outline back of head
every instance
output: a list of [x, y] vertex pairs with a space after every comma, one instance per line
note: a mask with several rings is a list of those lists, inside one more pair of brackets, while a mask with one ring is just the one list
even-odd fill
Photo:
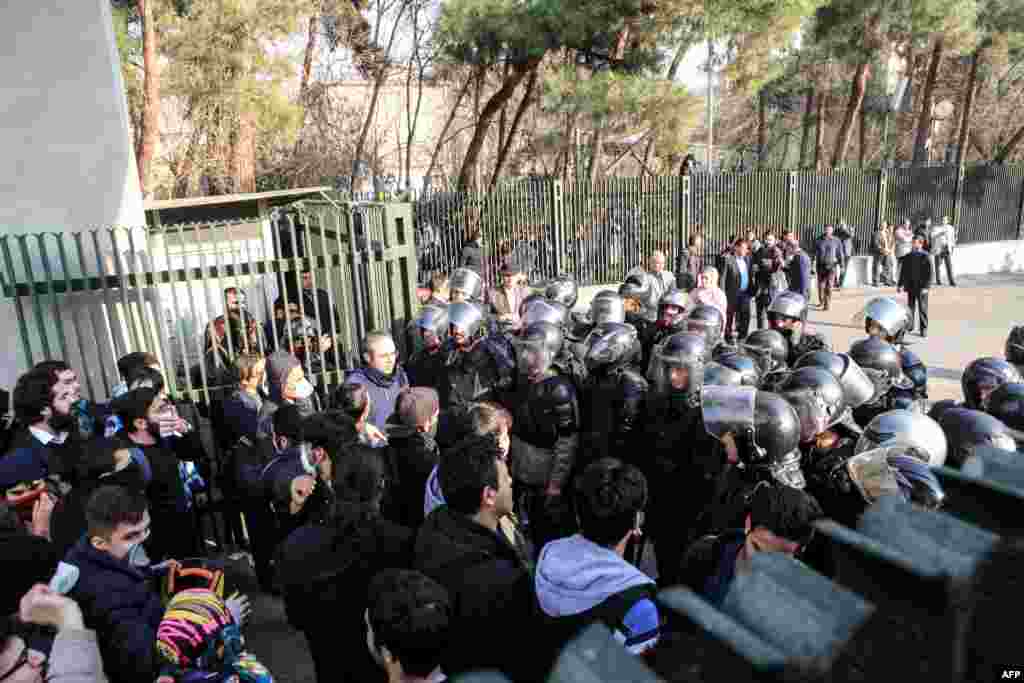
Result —
[[305, 440], [305, 422], [298, 406], [291, 404], [286, 404], [281, 406], [273, 415], [273, 429], [275, 436], [283, 436], [288, 438], [292, 441], [299, 442]]
[[52, 398], [51, 394], [54, 381], [50, 372], [44, 369], [35, 369], [21, 375], [18, 379], [13, 392], [12, 401], [16, 419], [23, 425], [31, 425], [43, 419], [41, 413], [51, 405]]
[[165, 386], [165, 382], [162, 373], [155, 369], [147, 366], [142, 366], [134, 369], [132, 373], [125, 379], [129, 390], [143, 388], [148, 388], [153, 389], [158, 393], [164, 390]]
[[[357, 506], [362, 509], [375, 511], [387, 484], [385, 466], [383, 459], [378, 451], [370, 447], [359, 444], [350, 444], [344, 448], [344, 456], [338, 459], [334, 466], [333, 479], [335, 498], [341, 506]], [[341, 517], [347, 514], [339, 509]]]
[[96, 537], [109, 540], [117, 527], [123, 524], [135, 525], [141, 522], [147, 509], [147, 500], [142, 494], [121, 486], [102, 486], [94, 491], [87, 501], [85, 512], [89, 537]]
[[805, 543], [813, 533], [813, 522], [822, 517], [823, 512], [817, 500], [805, 491], [786, 486], [762, 485], [755, 493], [750, 503], [750, 512], [751, 528], [763, 527], [777, 536], [801, 544]]
[[344, 383], [332, 394], [332, 407], [346, 414], [355, 420], [359, 420], [364, 414], [369, 397], [366, 385], [351, 383]]
[[402, 425], [412, 428], [429, 424], [439, 409], [439, 399], [437, 391], [433, 388], [420, 386], [416, 387], [406, 387], [400, 392], [396, 402], [395, 414]]
[[143, 387], [130, 390], [114, 399], [111, 406], [114, 413], [121, 421], [127, 432], [136, 432], [136, 421], [140, 419], [148, 422], [149, 411], [159, 394], [158, 390], [150, 387]]
[[502, 454], [496, 435], [492, 434], [477, 435], [473, 434], [464, 439], [453, 447], [443, 452], [439, 466], [439, 478], [447, 506], [458, 513], [466, 515], [473, 515], [480, 511], [483, 489], [487, 487], [494, 489], [498, 489], [498, 479], [497, 460]]
[[375, 648], [380, 652], [385, 651], [400, 663], [404, 673], [409, 676], [428, 677], [439, 665], [442, 654], [448, 646], [451, 606], [447, 592], [440, 584], [416, 571], [392, 569], [378, 574], [371, 582], [368, 593], [368, 615]]
[[135, 373], [141, 368], [150, 366], [159, 365], [158, 360], [154, 354], [147, 352], [132, 352], [120, 358], [117, 362], [118, 371], [122, 379], [126, 382], [130, 382]]
[[604, 458], [589, 465], [577, 478], [574, 489], [574, 502], [583, 535], [589, 540], [599, 545], [611, 547], [619, 543], [630, 531], [638, 526], [638, 515], [647, 503], [648, 489], [645, 477], [637, 468], [612, 458]]

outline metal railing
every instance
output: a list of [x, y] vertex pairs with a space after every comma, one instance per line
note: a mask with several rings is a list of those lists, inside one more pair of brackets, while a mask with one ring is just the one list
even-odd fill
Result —
[[[287, 349], [302, 358], [307, 375], [323, 388], [340, 382], [345, 369], [351, 367], [359, 341], [370, 328], [390, 328], [400, 348], [406, 348], [405, 328], [415, 309], [416, 258], [411, 235], [411, 206], [402, 204], [303, 201], [277, 220], [261, 219], [132, 228], [118, 227], [0, 236], [0, 269], [4, 294], [14, 311], [9, 324], [16, 327], [22, 369], [45, 359], [62, 358], [79, 370], [87, 396], [103, 401], [119, 380], [116, 361], [131, 351], [147, 351], [157, 355], [173, 392], [206, 403], [212, 393], [224, 388], [230, 366], [239, 352], [252, 349], [266, 355], [278, 347]], [[309, 317], [322, 337], [296, 339], [289, 319]], [[226, 312], [227, 289], [240, 290], [246, 302], [243, 311]]]
[[526, 244], [533, 252], [531, 280], [567, 273], [585, 285], [619, 281], [655, 248], [667, 252], [671, 269], [692, 234], [701, 232], [709, 249], [716, 249], [731, 236], [794, 230], [807, 248], [811, 246], [826, 224], [844, 220], [853, 230], [856, 253], [868, 253], [872, 231], [881, 221], [898, 222], [909, 218], [914, 224], [949, 215], [957, 229], [959, 243], [1016, 239], [1021, 235], [1024, 194], [1024, 167], [986, 165], [970, 167], [932, 166], [875, 170], [840, 170], [822, 173], [796, 171], [606, 179], [596, 184], [567, 185], [558, 180], [533, 178], [504, 185], [489, 193], [434, 191], [401, 194], [413, 200], [417, 243], [423, 283], [433, 271], [449, 272], [460, 264], [461, 254], [470, 237], [478, 228], [483, 241], [485, 281], [494, 283], [501, 261], [511, 250]]

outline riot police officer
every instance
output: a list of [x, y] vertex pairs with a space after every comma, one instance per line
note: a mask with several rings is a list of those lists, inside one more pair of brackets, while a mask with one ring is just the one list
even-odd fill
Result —
[[653, 293], [650, 280], [643, 274], [633, 274], [628, 276], [619, 289], [619, 294], [623, 299], [625, 310], [625, 321], [637, 329], [639, 339], [646, 339], [650, 333], [648, 328], [653, 325], [654, 321], [647, 318], [647, 311], [653, 310], [656, 302], [652, 301]]
[[806, 486], [799, 449], [800, 421], [793, 407], [783, 396], [751, 387], [728, 387], [710, 386], [703, 389], [701, 402], [702, 421], [708, 434], [720, 443], [728, 466], [718, 481], [712, 503], [708, 508], [704, 530], [710, 534], [743, 525], [753, 493], [761, 486], [788, 486], [804, 490]]
[[758, 387], [760, 384], [760, 369], [758, 363], [744, 351], [730, 351], [715, 357], [716, 363], [735, 372], [739, 377], [741, 385], [746, 386]]
[[579, 443], [580, 412], [576, 388], [571, 379], [559, 373], [554, 366], [555, 357], [564, 344], [564, 329], [552, 322], [534, 322], [524, 326], [515, 342], [517, 370], [514, 386], [502, 393], [501, 402], [513, 416], [513, 433], [522, 444], [522, 453], [512, 455], [511, 470], [516, 483], [518, 511], [538, 551], [549, 540], [574, 533], [568, 499], [562, 495], [575, 464]]
[[561, 304], [571, 311], [575, 307], [578, 300], [578, 286], [575, 281], [567, 277], [559, 277], [549, 282], [545, 288], [544, 295], [547, 299]]
[[588, 374], [581, 401], [581, 452], [587, 461], [578, 463], [580, 470], [589, 462], [608, 456], [641, 464], [637, 458], [635, 438], [642, 426], [641, 421], [648, 385], [646, 379], [632, 365], [636, 351], [636, 330], [631, 326], [621, 323], [610, 323], [601, 326], [590, 337], [586, 360]]
[[987, 412], [1002, 422], [1007, 428], [1017, 443], [1018, 449], [1024, 449], [1024, 383], [1008, 383], [1002, 385], [993, 391], [989, 396]]
[[1019, 383], [1023, 381], [1020, 372], [1011, 364], [1005, 360], [992, 357], [984, 357], [972, 361], [965, 369], [961, 379], [962, 390], [964, 398], [964, 407], [980, 410], [984, 410], [988, 397], [998, 386], [1008, 383]]
[[[544, 322], [559, 326], [563, 331], [563, 341], [570, 316], [570, 310], [564, 304], [542, 298], [528, 298], [521, 307], [521, 330], [532, 324]], [[562, 374], [571, 378], [577, 387], [582, 386], [586, 378], [586, 368], [584, 364], [584, 354], [577, 355], [580, 349], [569, 343], [564, 341], [558, 349], [553, 362], [556, 369]]]
[[1024, 326], [1014, 326], [1011, 330], [1005, 344], [1005, 356], [1007, 361], [1012, 364], [1024, 375]]
[[483, 289], [483, 282], [479, 274], [471, 268], [457, 268], [450, 277], [450, 299], [451, 303], [468, 302], [482, 303]]
[[816, 333], [810, 333], [806, 331], [807, 303], [805, 298], [800, 294], [790, 291], [779, 293], [769, 306], [767, 313], [768, 319], [772, 329], [779, 331], [784, 337], [788, 344], [787, 365], [793, 366], [798, 358], [808, 352], [818, 350], [831, 350], [830, 346], [822, 336]]
[[449, 337], [442, 348], [445, 364], [445, 380], [439, 393], [442, 400], [447, 399], [447, 403], [442, 403], [442, 410], [452, 407], [463, 407], [472, 402], [492, 399], [495, 391], [511, 383], [516, 360], [508, 355], [507, 346], [495, 338], [488, 337], [485, 325], [485, 313], [479, 304], [468, 302], [457, 302], [448, 305]]
[[761, 381], [759, 388], [766, 391], [778, 392], [788, 373], [788, 360], [789, 348], [787, 340], [779, 331], [772, 329], [752, 331], [740, 347], [759, 364]]
[[709, 360], [709, 353], [704, 336], [691, 333], [676, 333], [654, 348], [648, 373], [649, 389], [643, 441], [636, 450], [641, 459], [639, 464], [651, 487], [645, 531], [655, 547], [660, 583], [673, 586], [684, 549], [699, 530], [697, 524], [699, 516], [711, 499], [715, 481], [724, 467], [719, 449], [707, 435], [701, 423], [700, 398], [705, 366]]
[[700, 304], [692, 309], [686, 317], [685, 324], [686, 331], [704, 335], [709, 353], [714, 354], [724, 343], [725, 319], [720, 310], [712, 306]]
[[[420, 309], [416, 317], [410, 324], [411, 331], [418, 339], [418, 347], [404, 365], [411, 386], [437, 387], [440, 395], [445, 385], [445, 356], [441, 350], [448, 333], [449, 323], [447, 306], [427, 305]], [[441, 405], [447, 405], [447, 397], [440, 397]]]
[[903, 358], [894, 346], [878, 337], [869, 337], [854, 343], [851, 347], [849, 355], [871, 380], [875, 387], [874, 395], [869, 400], [854, 410], [854, 421], [861, 426], [867, 425], [876, 415], [895, 409], [917, 409], [907, 397], [913, 397], [914, 385], [903, 373]]
[[885, 412], [872, 419], [859, 439], [855, 450], [857, 454], [884, 446], [899, 446], [904, 449], [906, 454], [915, 457], [933, 467], [942, 466], [946, 461], [948, 449], [948, 442], [940, 425], [933, 418], [918, 412], [899, 409]]
[[658, 317], [654, 326], [647, 327], [647, 337], [640, 340], [643, 351], [641, 366], [646, 368], [650, 361], [650, 354], [655, 346], [674, 334], [683, 331], [686, 322], [685, 315], [688, 299], [687, 294], [681, 290], [671, 289], [662, 295], [658, 303]]
[[856, 315], [855, 319], [863, 319], [865, 331], [869, 336], [879, 337], [902, 350], [904, 337], [912, 322], [909, 309], [897, 300], [889, 297], [876, 297], [868, 302], [863, 310]]
[[987, 446], [1016, 453], [1017, 445], [1010, 429], [1001, 421], [989, 414], [976, 410], [964, 408], [953, 408], [943, 412], [937, 421], [946, 436], [948, 447], [946, 465], [959, 470], [969, 458], [974, 455], [974, 449], [979, 446]]

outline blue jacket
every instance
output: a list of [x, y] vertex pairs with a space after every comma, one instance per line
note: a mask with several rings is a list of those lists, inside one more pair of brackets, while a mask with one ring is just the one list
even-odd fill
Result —
[[157, 630], [164, 613], [159, 593], [150, 584], [150, 574], [93, 547], [86, 534], [73, 546], [65, 559], [67, 563], [77, 566], [80, 571], [79, 579], [68, 595], [81, 606], [87, 627], [96, 631], [107, 676], [112, 683], [134, 683], [140, 681], [153, 681], [159, 673], [155, 647]]
[[789, 290], [802, 295], [808, 299], [811, 288], [811, 264], [810, 259], [806, 252], [800, 249], [792, 258], [786, 268], [786, 272], [789, 284]]
[[403, 368], [399, 364], [392, 374], [391, 380], [387, 380], [378, 372], [371, 368], [361, 367], [351, 371], [346, 377], [346, 382], [366, 386], [372, 402], [371, 412], [367, 421], [381, 431], [385, 432], [385, 426], [395, 409], [398, 395], [403, 388], [410, 384]]

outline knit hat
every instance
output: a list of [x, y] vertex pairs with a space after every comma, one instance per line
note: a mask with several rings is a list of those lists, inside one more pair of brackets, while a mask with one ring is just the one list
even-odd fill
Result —
[[396, 411], [402, 424], [408, 427], [414, 427], [427, 423], [439, 409], [439, 398], [436, 390], [429, 387], [406, 387], [400, 393], [396, 402]]
[[251, 683], [271, 683], [273, 679], [268, 670], [244, 651], [244, 640], [226, 604], [213, 592], [207, 589], [196, 588], [182, 591], [171, 599], [158, 629], [156, 646], [161, 665], [161, 678], [177, 681], [190, 680], [200, 671], [211, 675], [201, 677], [205, 681], [227, 682], [236, 680]]
[[266, 374], [269, 385], [270, 393], [272, 397], [280, 397], [288, 376], [295, 368], [301, 366], [299, 361], [295, 356], [288, 352], [283, 350], [279, 350], [268, 356], [266, 363]]

